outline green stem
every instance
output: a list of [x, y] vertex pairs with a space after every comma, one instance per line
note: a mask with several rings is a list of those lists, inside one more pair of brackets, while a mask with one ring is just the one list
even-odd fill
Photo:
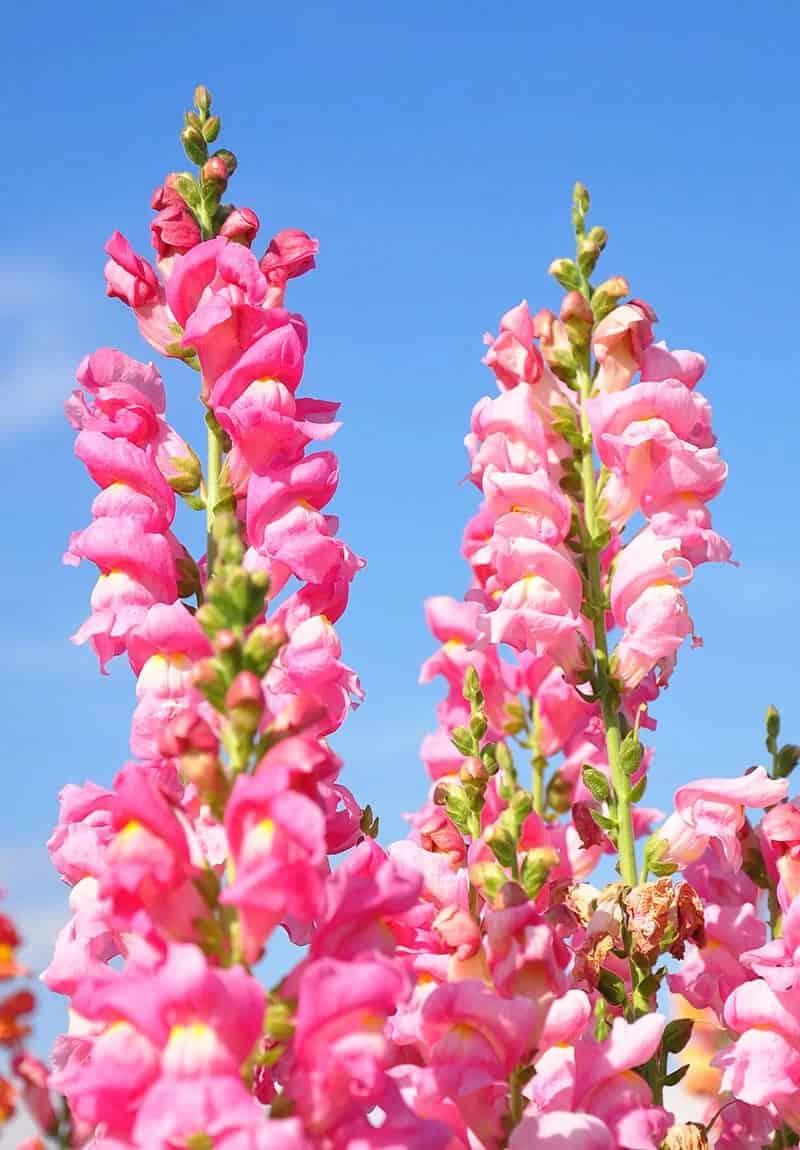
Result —
[[619, 867], [621, 878], [629, 886], [636, 886], [638, 877], [632, 814], [630, 780], [622, 769], [620, 755], [622, 739], [616, 693], [609, 677], [609, 655], [605, 621], [605, 609], [600, 558], [596, 543], [598, 534], [597, 492], [590, 424], [586, 405], [591, 391], [588, 345], [577, 370], [577, 379], [581, 400], [580, 423], [583, 440], [581, 460], [581, 475], [587, 550], [588, 608], [592, 620], [597, 674], [596, 690], [601, 699], [609, 766], [617, 807]]
[[213, 532], [216, 508], [220, 497], [220, 477], [222, 462], [222, 450], [219, 433], [210, 418], [208, 421], [206, 495], [207, 557], [207, 582], [212, 577], [216, 548]]
[[510, 1083], [510, 1107], [511, 1127], [512, 1131], [521, 1121], [525, 1102], [520, 1072], [520, 1068], [516, 1068], [511, 1074]]
[[545, 812], [545, 795], [544, 778], [547, 766], [547, 759], [541, 754], [540, 743], [540, 722], [539, 705], [537, 701], [532, 700], [532, 724], [531, 729], [532, 755], [531, 761], [532, 771], [532, 798], [534, 811], [541, 817]]

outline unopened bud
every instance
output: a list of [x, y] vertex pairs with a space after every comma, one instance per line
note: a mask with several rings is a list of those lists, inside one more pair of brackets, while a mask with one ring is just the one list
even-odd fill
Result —
[[194, 177], [188, 172], [172, 174], [168, 179], [168, 183], [171, 178], [171, 185], [184, 201], [190, 208], [197, 207], [200, 201], [200, 189]]
[[497, 822], [485, 832], [484, 841], [500, 864], [505, 867], [511, 867], [516, 860], [517, 843], [515, 839], [508, 828]]
[[227, 149], [218, 149], [214, 154], [212, 158], [220, 158], [225, 164], [228, 178], [234, 173], [238, 165], [238, 159], [233, 152]]
[[273, 1039], [282, 1042], [288, 1041], [294, 1033], [293, 1012], [288, 1003], [280, 1000], [268, 1003], [264, 1024], [264, 1032]]
[[573, 260], [564, 258], [553, 260], [548, 269], [548, 274], [554, 278], [567, 291], [576, 291], [580, 289], [581, 280], [578, 268]]
[[558, 814], [566, 813], [570, 808], [572, 804], [573, 786], [561, 772], [557, 772], [548, 783], [546, 795], [548, 806]]
[[574, 184], [573, 191], [573, 206], [581, 215], [585, 215], [589, 211], [590, 205], [590, 195], [588, 190], [582, 182], [578, 181]]
[[264, 710], [264, 699], [261, 681], [256, 675], [248, 671], [241, 671], [234, 679], [225, 696], [225, 705], [234, 728], [244, 734], [254, 734], [258, 729]]
[[219, 117], [215, 115], [208, 118], [202, 126], [202, 134], [207, 143], [211, 143], [215, 141], [219, 134], [221, 126], [221, 121]]
[[169, 462], [172, 472], [168, 479], [169, 484], [173, 491], [179, 494], [191, 494], [197, 490], [202, 479], [202, 465], [197, 455], [192, 448], [187, 446], [187, 453], [183, 455], [170, 457]]
[[214, 638], [219, 630], [226, 626], [226, 619], [224, 614], [215, 606], [209, 602], [204, 602], [197, 610], [195, 614], [195, 618], [205, 633], [209, 638]]
[[229, 172], [224, 160], [218, 155], [213, 155], [205, 161], [202, 167], [201, 175], [203, 182], [212, 182], [220, 186], [222, 191], [226, 185], [229, 176]]
[[255, 627], [246, 638], [243, 650], [243, 658], [246, 669], [251, 671], [260, 677], [264, 675], [271, 665], [281, 648], [287, 642], [287, 636], [283, 627], [276, 623], [262, 623]]
[[219, 667], [212, 658], [208, 658], [196, 663], [192, 670], [191, 679], [194, 686], [216, 709], [222, 709], [226, 684]]
[[593, 292], [591, 304], [594, 317], [598, 322], [611, 312], [617, 305], [619, 301], [629, 294], [630, 290], [628, 282], [621, 275], [604, 280]]
[[204, 85], [199, 85], [195, 88], [194, 95], [194, 104], [200, 114], [204, 116], [208, 114], [212, 103], [212, 98], [208, 88]]
[[197, 127], [190, 125], [185, 128], [181, 134], [181, 143], [188, 158], [198, 165], [204, 164], [208, 156], [208, 151], [206, 142], [201, 132]]
[[259, 220], [255, 212], [248, 208], [234, 208], [226, 218], [221, 227], [220, 234], [230, 240], [241, 243], [249, 247], [255, 238], [259, 228]]

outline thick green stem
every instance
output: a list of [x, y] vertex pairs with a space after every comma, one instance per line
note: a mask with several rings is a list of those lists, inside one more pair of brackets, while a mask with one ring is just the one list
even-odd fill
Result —
[[581, 476], [587, 551], [588, 609], [592, 620], [597, 677], [597, 692], [601, 698], [607, 750], [612, 784], [615, 793], [620, 876], [627, 885], [636, 886], [638, 878], [631, 801], [631, 784], [621, 765], [622, 734], [615, 690], [610, 680], [608, 642], [605, 625], [605, 609], [599, 551], [596, 544], [598, 533], [597, 491], [590, 424], [586, 405], [591, 391], [591, 377], [589, 369], [587, 347], [584, 360], [578, 367], [577, 379], [581, 400], [580, 423], [583, 440], [581, 463]]
[[207, 548], [207, 581], [212, 577], [215, 555], [215, 542], [213, 536], [213, 531], [216, 508], [220, 497], [220, 477], [222, 462], [222, 448], [218, 430], [209, 418], [208, 422], [207, 453], [206, 500]]

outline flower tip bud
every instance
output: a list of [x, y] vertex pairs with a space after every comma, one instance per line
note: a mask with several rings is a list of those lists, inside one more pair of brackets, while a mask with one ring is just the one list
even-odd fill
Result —
[[207, 115], [210, 109], [212, 102], [211, 94], [205, 85], [199, 85], [195, 88], [194, 95], [194, 104], [198, 112], [202, 115]]
[[584, 184], [580, 181], [576, 181], [573, 188], [573, 202], [576, 208], [584, 215], [589, 211], [590, 205], [590, 193]]

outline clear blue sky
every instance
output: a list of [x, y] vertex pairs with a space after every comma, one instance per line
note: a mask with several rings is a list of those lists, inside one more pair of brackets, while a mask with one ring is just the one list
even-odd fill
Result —
[[[103, 681], [88, 650], [73, 650], [66, 638], [84, 617], [93, 574], [59, 566], [67, 536], [86, 522], [92, 490], [72, 456], [72, 433], [59, 414], [81, 354], [107, 343], [148, 358], [125, 308], [104, 298], [102, 244], [115, 227], [146, 251], [149, 195], [166, 171], [181, 164], [176, 135], [196, 82], [208, 84], [242, 166], [231, 187], [237, 201], [257, 208], [266, 237], [283, 226], [300, 226], [321, 238], [319, 270], [294, 286], [291, 304], [306, 313], [312, 331], [307, 393], [341, 399], [345, 426], [335, 442], [343, 463], [338, 509], [344, 536], [368, 559], [343, 626], [347, 660], [360, 671], [369, 697], [337, 740], [351, 786], [381, 812], [389, 836], [402, 834], [401, 812], [420, 801], [427, 786], [415, 753], [439, 693], [416, 685], [418, 665], [430, 650], [421, 601], [432, 593], [462, 594], [467, 575], [457, 545], [477, 496], [458, 483], [466, 467], [462, 444], [471, 404], [493, 384], [481, 361], [483, 332], [525, 295], [535, 308], [556, 302], [545, 268], [554, 256], [569, 254], [569, 194], [576, 177], [589, 184], [595, 220], [612, 233], [604, 270], [622, 275], [661, 315], [660, 336], [708, 355], [707, 391], [732, 474], [715, 522], [734, 542], [741, 569], [703, 569], [690, 591], [691, 608], [706, 647], [684, 652], [667, 696], [660, 703], [652, 797], [665, 804], [672, 787], [691, 776], [740, 772], [760, 757], [763, 707], [774, 700], [798, 742], [798, 415], [797, 318], [798, 94], [795, 74], [800, 12], [795, 2], [594, 6], [514, 3], [297, 4], [13, 5], [3, 20], [0, 303], [4, 501], [0, 686], [5, 799], [0, 816], [0, 880], [23, 911], [34, 962], [40, 962], [67, 907], [43, 851], [63, 782], [91, 777], [107, 784], [126, 756], [133, 681], [121, 661]], [[192, 428], [194, 378], [177, 366], [168, 372], [171, 414], [183, 430]], [[40, 1037], [47, 1041], [60, 1022], [60, 1005], [44, 1011]]]

